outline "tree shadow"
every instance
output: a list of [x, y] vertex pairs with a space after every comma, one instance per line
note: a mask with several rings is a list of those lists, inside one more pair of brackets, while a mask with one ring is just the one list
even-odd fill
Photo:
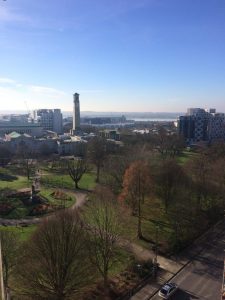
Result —
[[199, 297], [193, 294], [188, 292], [189, 291], [183, 291], [185, 290], [178, 289], [175, 294], [171, 297], [169, 298], [172, 300], [187, 300], [200, 299]]
[[4, 174], [0, 173], [0, 180], [3, 181], [7, 181], [11, 182], [15, 180], [17, 180], [17, 176], [6, 174]]

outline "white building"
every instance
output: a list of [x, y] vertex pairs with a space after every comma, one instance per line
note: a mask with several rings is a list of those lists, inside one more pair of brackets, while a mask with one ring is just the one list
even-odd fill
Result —
[[58, 145], [57, 151], [59, 155], [67, 155], [82, 156], [85, 154], [87, 145], [87, 141], [84, 140], [76, 136], [74, 137], [67, 137], [66, 139], [62, 139], [57, 142], [57, 147]]
[[39, 124], [46, 130], [48, 130], [56, 132], [57, 134], [61, 134], [63, 130], [62, 123], [62, 114], [60, 109], [38, 109], [40, 110], [35, 110], [33, 115], [34, 121], [35, 122]]
[[43, 129], [39, 123], [26, 122], [22, 122], [7, 120], [9, 121], [0, 121], [0, 136], [4, 136], [6, 134], [10, 133], [14, 131], [19, 133], [22, 134], [29, 134], [29, 135], [38, 137], [42, 136], [43, 132]]

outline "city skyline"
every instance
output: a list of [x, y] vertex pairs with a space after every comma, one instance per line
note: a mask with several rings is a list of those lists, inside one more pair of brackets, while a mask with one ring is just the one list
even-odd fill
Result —
[[64, 4], [52, 0], [46, 1], [11, 0], [0, 2], [0, 45], [1, 49], [0, 64], [0, 110], [31, 110], [39, 108], [59, 108], [65, 111], [72, 111], [71, 97], [75, 91], [81, 95], [81, 111], [118, 112], [185, 112], [187, 107], [216, 107], [218, 111], [225, 112], [225, 88], [224, 84], [225, 70], [224, 52], [225, 48], [224, 32], [225, 26], [224, 14], [225, 10], [225, 2], [221, 0], [215, 1], [207, 0], [203, 2], [176, 0], [109, 1], [69, 0]]

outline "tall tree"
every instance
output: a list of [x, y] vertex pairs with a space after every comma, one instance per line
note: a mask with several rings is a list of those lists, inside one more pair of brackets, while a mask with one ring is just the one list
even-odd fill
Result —
[[11, 149], [9, 149], [4, 145], [0, 145], [0, 166], [4, 167], [5, 166], [9, 163], [12, 158], [12, 154], [10, 150]]
[[28, 181], [29, 180], [33, 171], [34, 171], [37, 153], [23, 141], [21, 141], [16, 150], [16, 157], [19, 158], [20, 163], [24, 170], [25, 170]]
[[89, 224], [87, 232], [88, 236], [88, 241], [90, 254], [89, 256], [94, 266], [96, 266], [101, 276], [103, 277], [104, 283], [105, 292], [107, 292], [108, 282], [108, 277], [109, 271], [113, 265], [117, 249], [116, 243], [120, 230], [120, 214], [118, 204], [113, 198], [113, 196], [111, 192], [105, 188], [98, 188], [95, 192], [92, 198], [89, 203], [87, 211], [85, 215], [85, 223]]
[[143, 161], [135, 161], [129, 166], [125, 172], [123, 182], [123, 190], [119, 199], [126, 200], [129, 206], [131, 207], [133, 214], [137, 215], [138, 219], [137, 234], [137, 238], [143, 238], [142, 229], [142, 206], [148, 193], [152, 190], [152, 182], [150, 174], [150, 169], [147, 163]]
[[99, 182], [100, 176], [100, 170], [103, 164], [103, 162], [106, 156], [106, 141], [104, 138], [100, 137], [95, 137], [89, 142], [88, 147], [88, 152], [87, 154], [90, 161], [92, 163], [96, 166], [97, 173], [96, 178], [96, 182]]
[[3, 276], [4, 282], [5, 287], [8, 287], [9, 283], [9, 280], [10, 276], [18, 261], [20, 243], [19, 242], [18, 235], [14, 232], [7, 230], [1, 230], [0, 233], [1, 244], [2, 250]]
[[28, 295], [34, 299], [42, 299], [57, 300], [72, 299], [89, 280], [92, 272], [88, 263], [83, 227], [76, 212], [66, 210], [52, 217], [46, 218], [34, 234], [32, 238], [25, 245], [24, 250], [24, 254], [19, 267], [18, 272], [20, 279], [20, 289], [24, 295]]
[[177, 164], [176, 160], [170, 159], [166, 159], [159, 164], [158, 169], [158, 181], [158, 191], [159, 195], [163, 201], [165, 206], [165, 210], [166, 214], [168, 212], [168, 208], [178, 191], [181, 192], [181, 184], [186, 178], [181, 166]]
[[129, 164], [130, 159], [126, 156], [124, 155], [118, 154], [116, 155], [109, 155], [105, 161], [104, 164], [103, 169], [105, 174], [104, 179], [104, 183], [105, 183], [116, 193], [117, 193], [121, 192], [123, 185], [123, 178], [125, 171]]
[[180, 136], [176, 134], [172, 134], [163, 128], [161, 127], [159, 130], [157, 135], [155, 135], [154, 142], [156, 148], [162, 156], [162, 157], [166, 158], [169, 157], [173, 157], [176, 155], [180, 154], [181, 151], [184, 147], [185, 146], [184, 139]]
[[197, 210], [201, 210], [203, 206], [203, 202], [206, 201], [207, 197], [209, 196], [209, 192], [211, 187], [211, 182], [210, 178], [212, 175], [211, 171], [211, 167], [209, 158], [208, 153], [204, 151], [200, 151], [194, 158], [194, 159], [190, 161], [187, 165], [187, 168], [193, 180], [195, 193], [196, 194], [197, 204]]

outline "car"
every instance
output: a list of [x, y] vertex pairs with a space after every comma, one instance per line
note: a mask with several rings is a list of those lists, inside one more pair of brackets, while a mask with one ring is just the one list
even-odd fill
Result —
[[174, 283], [167, 283], [159, 290], [158, 294], [161, 298], [165, 299], [169, 299], [176, 291], [178, 288], [178, 286]]

